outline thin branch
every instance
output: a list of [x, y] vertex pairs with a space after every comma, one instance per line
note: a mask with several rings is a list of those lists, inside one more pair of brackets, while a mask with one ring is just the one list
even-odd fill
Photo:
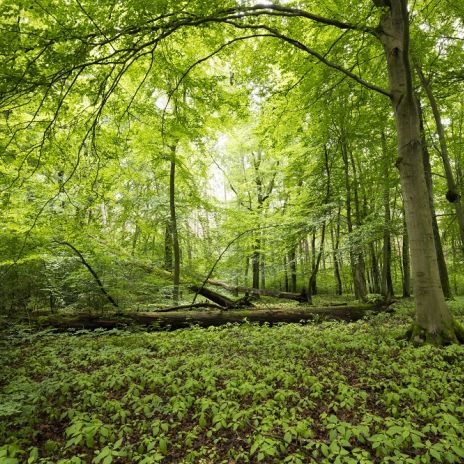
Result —
[[79, 258], [81, 262], [90, 272], [97, 283], [101, 292], [108, 300], [113, 306], [117, 308], [119, 307], [115, 300], [112, 297], [106, 290], [101, 281], [99, 277], [78, 249], [70, 243], [65, 241], [54, 240], [54, 242], [60, 245], [68, 247], [75, 252], [75, 253]]
[[237, 17], [250, 16], [250, 12], [259, 12], [266, 15], [273, 16], [284, 16], [299, 17], [323, 24], [336, 27], [340, 29], [367, 32], [373, 35], [377, 35], [375, 29], [365, 26], [337, 20], [316, 15], [301, 9], [274, 4], [259, 4], [249, 7], [232, 8], [228, 10], [224, 10], [223, 14], [236, 14]]
[[268, 31], [274, 37], [282, 40], [290, 44], [303, 51], [304, 51], [329, 67], [342, 73], [354, 80], [363, 86], [369, 89], [391, 98], [391, 94], [386, 90], [380, 87], [370, 83], [361, 78], [349, 70], [337, 64], [330, 61], [316, 51], [297, 40], [281, 33], [277, 30], [266, 25], [244, 25], [230, 21], [224, 21], [236, 27], [242, 29], [263, 29]]

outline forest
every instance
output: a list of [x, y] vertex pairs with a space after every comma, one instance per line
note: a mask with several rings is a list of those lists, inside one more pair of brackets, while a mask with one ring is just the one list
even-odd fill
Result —
[[464, 463], [464, 97], [464, 3], [459, 0], [176, 0], [1, 0], [0, 13], [0, 464], [39, 463], [45, 464], [178, 463], [221, 464], [262, 463], [451, 463]]

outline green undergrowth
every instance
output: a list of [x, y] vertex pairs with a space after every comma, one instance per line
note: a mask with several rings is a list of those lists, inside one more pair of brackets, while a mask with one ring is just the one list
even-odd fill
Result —
[[[34, 332], [18, 327], [3, 333], [0, 372], [0, 462], [4, 464], [25, 463], [212, 463], [464, 463], [464, 347], [455, 345], [439, 348], [428, 345], [417, 348], [398, 339], [410, 322], [411, 303], [400, 303], [395, 314], [383, 314], [353, 323], [333, 322], [279, 325], [273, 327], [245, 324], [206, 329], [194, 328], [172, 332], [81, 331], [66, 333]], [[455, 314], [462, 323], [462, 304], [452, 303]]]

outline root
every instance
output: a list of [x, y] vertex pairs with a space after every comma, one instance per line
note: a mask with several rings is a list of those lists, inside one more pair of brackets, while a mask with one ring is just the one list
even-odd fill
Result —
[[445, 346], [453, 344], [464, 344], [464, 328], [460, 323], [455, 320], [454, 319], [451, 328], [444, 328], [438, 332], [428, 332], [414, 322], [404, 335], [398, 337], [398, 340], [409, 340], [414, 346], [421, 346], [425, 344], [431, 344], [437, 346]]

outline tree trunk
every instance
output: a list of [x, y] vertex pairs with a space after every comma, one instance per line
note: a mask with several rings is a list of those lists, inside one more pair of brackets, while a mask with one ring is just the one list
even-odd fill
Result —
[[449, 202], [453, 203], [459, 228], [461, 243], [461, 249], [464, 250], [464, 213], [461, 201], [461, 196], [458, 191], [451, 165], [445, 133], [438, 105], [432, 90], [431, 84], [424, 75], [420, 66], [416, 65], [416, 69], [422, 85], [425, 90], [431, 106], [434, 118], [440, 145], [440, 149], [447, 183], [448, 190], [446, 194], [446, 197]]
[[172, 236], [171, 229], [170, 220], [166, 222], [165, 228], [164, 245], [164, 267], [167, 271], [172, 272], [173, 267], [172, 246]]
[[252, 287], [256, 289], [260, 289], [260, 250], [259, 252], [260, 246], [260, 240], [255, 238], [255, 243], [253, 247], [254, 251], [251, 257], [252, 269]]
[[[366, 286], [364, 261], [362, 257], [362, 252], [356, 244], [350, 242], [350, 256], [354, 294], [357, 299], [365, 301], [367, 298], [367, 290]], [[342, 155], [344, 164], [344, 168], [346, 192], [346, 209], [348, 234], [351, 235], [353, 231], [353, 226], [351, 204], [351, 188], [349, 172], [349, 164], [347, 149], [345, 141], [343, 139], [341, 142]]]
[[[317, 295], [317, 273], [316, 264], [318, 256], [316, 250], [316, 233], [315, 228], [312, 233], [311, 240], [311, 273], [309, 281], [310, 285], [308, 289], [308, 299], [310, 300], [312, 295]], [[319, 267], [317, 264], [317, 268]]]
[[124, 328], [131, 324], [146, 326], [151, 330], [173, 330], [191, 327], [193, 323], [202, 327], [220, 326], [232, 323], [241, 323], [245, 321], [257, 323], [297, 323], [310, 320], [331, 320], [354, 321], [361, 319], [371, 312], [378, 313], [385, 311], [390, 311], [386, 305], [363, 305], [296, 309], [248, 310], [244, 309], [228, 311], [213, 310], [203, 311], [174, 311], [165, 312], [129, 313], [121, 316], [113, 315], [102, 317], [86, 314], [79, 314], [70, 316], [54, 315], [47, 318], [42, 316], [41, 320], [36, 322], [39, 326], [52, 327], [64, 329], [75, 328], [79, 329], [114, 328]]
[[[264, 253], [260, 253], [260, 286], [261, 290], [266, 288], [266, 283], [265, 262], [265, 257]], [[261, 247], [265, 248], [264, 247], [264, 238], [262, 235], [261, 240]], [[260, 234], [263, 234], [262, 230]]]
[[404, 210], [403, 212], [403, 226], [402, 249], [402, 269], [403, 273], [402, 278], [403, 278], [402, 283], [403, 292], [402, 294], [405, 298], [411, 296], [411, 283], [410, 278], [411, 274], [410, 265], [409, 242], [409, 238], [406, 224]]
[[334, 235], [333, 227], [331, 225], [331, 236], [333, 252], [334, 271], [334, 275], [336, 282], [336, 295], [342, 295], [343, 291], [340, 269], [340, 265], [338, 255], [339, 244], [340, 232], [340, 207], [338, 208], [337, 221], [336, 231]]
[[452, 298], [446, 262], [444, 256], [438, 224], [435, 210], [433, 194], [433, 184], [429, 152], [426, 144], [425, 131], [423, 121], [423, 114], [419, 99], [417, 100], [420, 123], [421, 141], [423, 148], [423, 163], [426, 183], [427, 185], [429, 201], [432, 217], [432, 223], [434, 239], [437, 257], [440, 280], [445, 298]]
[[197, 294], [209, 299], [218, 305], [225, 309], [240, 308], [245, 307], [249, 308], [254, 306], [250, 302], [247, 296], [243, 298], [237, 300], [233, 300], [227, 297], [202, 286], [191, 286], [189, 289]]
[[173, 301], [176, 306], [179, 300], [180, 268], [180, 250], [178, 238], [177, 219], [175, 197], [175, 183], [176, 161], [176, 144], [170, 147], [171, 151], [170, 172], [169, 198], [170, 208], [170, 223], [173, 251]]
[[407, 8], [407, 0], [390, 0], [388, 8], [382, 18], [381, 27], [378, 33], [383, 45], [386, 56], [391, 98], [398, 138], [398, 156], [397, 165], [399, 169], [410, 247], [416, 308], [416, 320], [410, 336], [415, 343], [427, 341], [439, 344], [457, 340], [454, 324], [451, 313], [446, 304], [440, 281], [433, 235], [432, 219], [422, 160], [422, 149], [419, 125], [419, 115], [413, 91], [412, 74], [409, 59], [409, 20]]
[[288, 271], [288, 267], [287, 258], [285, 254], [284, 255], [283, 259], [284, 273], [284, 288], [285, 292], [289, 292], [289, 284]]
[[244, 278], [245, 286], [249, 286], [248, 281], [249, 283], [249, 278], [248, 280], [249, 274], [250, 262], [250, 258], [251, 257], [247, 256], [245, 258], [245, 263]]
[[369, 247], [371, 259], [371, 292], [377, 294], [381, 293], [381, 281], [379, 269], [379, 265], [378, 261], [374, 242], [370, 242]]
[[297, 276], [296, 255], [296, 247], [293, 247], [288, 253], [288, 259], [290, 267], [290, 273], [291, 277], [290, 281], [291, 285], [290, 286], [290, 292], [296, 293], [297, 289]]
[[[313, 289], [316, 289], [316, 278], [319, 268], [323, 251], [324, 244], [325, 238], [326, 223], [324, 222], [322, 226], [321, 237], [320, 241], [319, 250], [315, 259], [314, 266], [311, 273], [308, 285], [307, 300], [311, 305], [312, 303]], [[315, 252], [315, 246], [314, 248], [314, 254]]]

